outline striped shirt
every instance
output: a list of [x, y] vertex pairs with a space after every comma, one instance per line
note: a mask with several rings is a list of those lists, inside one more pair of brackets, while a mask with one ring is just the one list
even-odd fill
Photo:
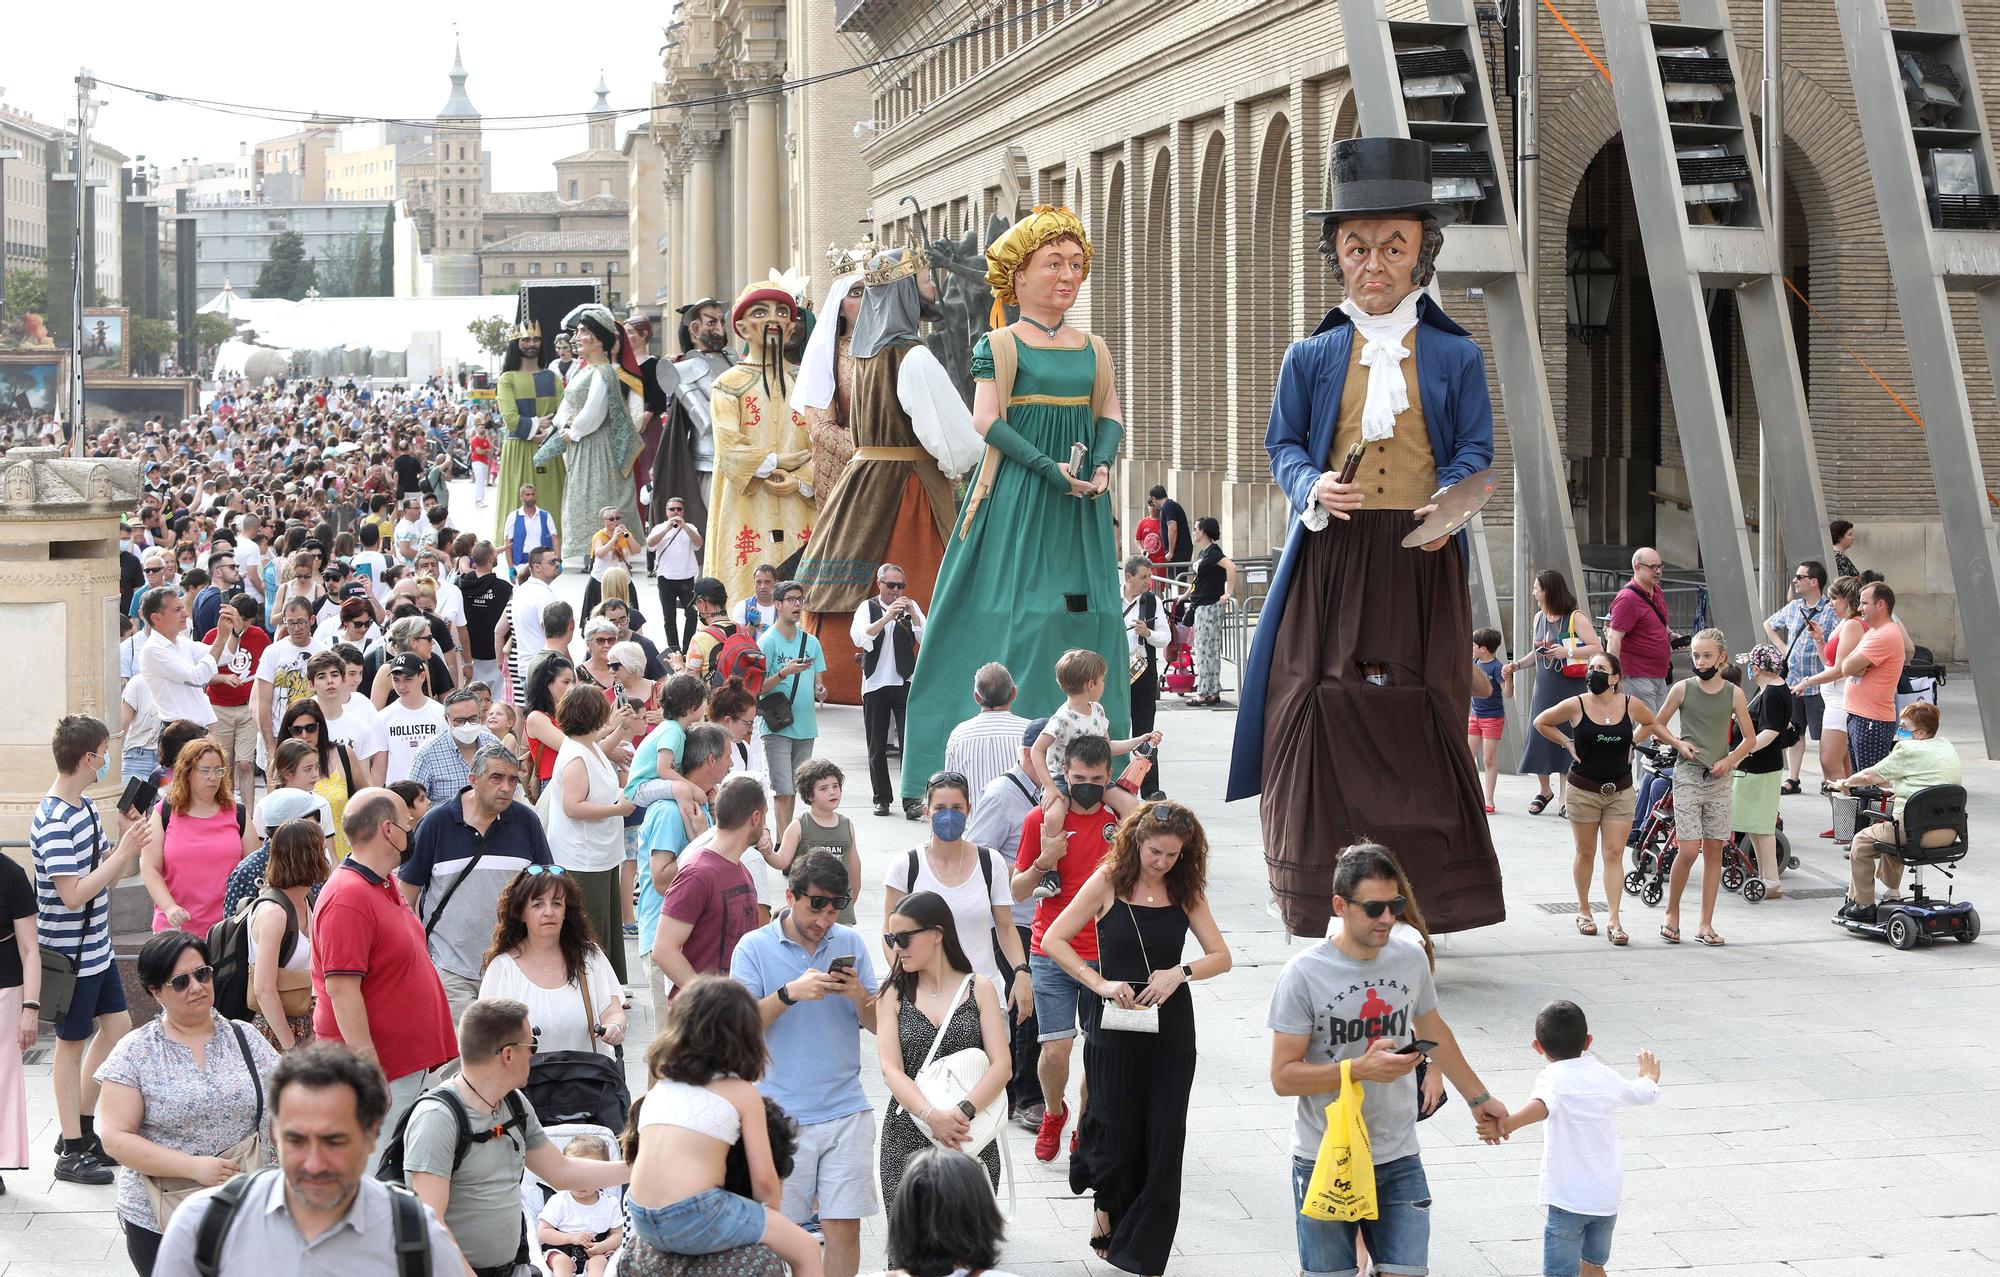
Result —
[[38, 943], [78, 960], [77, 976], [91, 976], [110, 967], [109, 888], [99, 892], [81, 911], [69, 908], [58, 892], [53, 879], [62, 876], [84, 877], [91, 873], [111, 850], [94, 802], [86, 796], [80, 806], [73, 806], [54, 793], [43, 796], [32, 823], [31, 836], [38, 900]]
[[993, 780], [1018, 764], [1024, 733], [1030, 721], [1008, 710], [988, 710], [958, 724], [951, 732], [945, 749], [944, 769], [964, 773], [970, 785], [970, 797], [977, 798]]

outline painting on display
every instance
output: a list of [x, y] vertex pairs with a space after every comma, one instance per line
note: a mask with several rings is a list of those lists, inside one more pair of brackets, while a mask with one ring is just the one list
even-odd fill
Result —
[[109, 427], [133, 431], [152, 418], [161, 418], [171, 426], [195, 414], [196, 406], [196, 381], [191, 378], [101, 378], [85, 377], [84, 417], [93, 433]]
[[54, 349], [56, 345], [45, 315], [41, 313], [27, 312], [17, 316], [8, 316], [0, 325], [0, 353]]
[[129, 370], [127, 343], [129, 328], [129, 313], [125, 308], [91, 307], [83, 311], [81, 359], [85, 374], [124, 376]]
[[36, 351], [0, 350], [0, 423], [10, 424], [36, 420], [55, 414], [64, 397], [66, 352], [55, 349]]

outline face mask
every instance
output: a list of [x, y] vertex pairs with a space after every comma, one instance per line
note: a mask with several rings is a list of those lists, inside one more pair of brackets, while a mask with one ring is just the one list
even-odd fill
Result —
[[471, 745], [478, 741], [483, 731], [481, 724], [475, 722], [468, 724], [455, 724], [450, 727], [450, 732], [453, 739], [461, 745]]
[[98, 784], [104, 782], [108, 774], [109, 762], [109, 755], [102, 755], [102, 760], [95, 774], [95, 780]]
[[968, 817], [967, 813], [952, 809], [941, 809], [932, 814], [930, 821], [934, 835], [941, 841], [954, 842], [962, 837], [966, 827]]
[[1586, 682], [1589, 691], [1594, 694], [1602, 694], [1608, 691], [1610, 687], [1610, 676], [1607, 672], [1599, 670], [1592, 670], [1588, 673]]
[[1696, 677], [1704, 682], [1711, 681], [1719, 676], [1721, 672], [1719, 666], [1694, 666], [1694, 672]]
[[1069, 787], [1069, 795], [1072, 807], [1086, 809], [1097, 806], [1103, 799], [1105, 788], [1103, 784], [1087, 783], [1071, 783]]

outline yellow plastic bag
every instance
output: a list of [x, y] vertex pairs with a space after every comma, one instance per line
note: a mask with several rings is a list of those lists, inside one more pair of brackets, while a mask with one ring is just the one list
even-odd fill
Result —
[[1339, 1096], [1326, 1108], [1327, 1125], [1300, 1213], [1314, 1219], [1344, 1222], [1377, 1219], [1378, 1210], [1371, 1144], [1362, 1114], [1364, 1088], [1352, 1079], [1351, 1060], [1341, 1061]]

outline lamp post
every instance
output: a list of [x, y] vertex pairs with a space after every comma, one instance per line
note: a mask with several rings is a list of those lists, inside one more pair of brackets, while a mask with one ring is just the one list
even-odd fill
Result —
[[1566, 259], [1566, 321], [1569, 331], [1587, 344], [1607, 329], [1619, 282], [1619, 269], [1602, 249], [1606, 234], [1605, 228], [1585, 226], [1573, 229], [1574, 244]]

